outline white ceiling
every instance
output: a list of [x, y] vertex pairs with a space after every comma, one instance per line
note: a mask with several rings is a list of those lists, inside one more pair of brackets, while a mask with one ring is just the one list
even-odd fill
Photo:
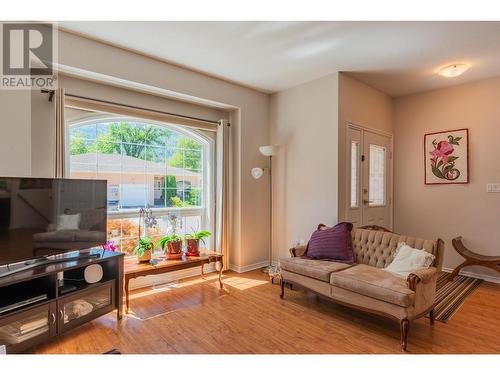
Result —
[[[188, 67], [268, 92], [275, 92], [339, 71], [345, 71], [394, 97], [500, 75], [500, 22], [86, 22], [80, 22], [58, 22], [63, 28], [129, 48]], [[444, 78], [435, 74], [439, 67], [455, 62], [465, 62], [471, 64], [470, 70], [458, 78]]]

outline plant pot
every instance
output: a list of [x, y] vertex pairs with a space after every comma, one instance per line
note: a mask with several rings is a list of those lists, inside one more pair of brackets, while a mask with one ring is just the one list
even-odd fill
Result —
[[152, 255], [152, 251], [150, 250], [146, 250], [142, 256], [139, 256], [138, 254], [138, 261], [141, 263], [145, 262], [149, 262], [151, 259]]
[[187, 250], [186, 255], [189, 256], [200, 256], [199, 247], [200, 240], [198, 239], [188, 239], [186, 240], [187, 244]]
[[179, 241], [171, 241], [167, 242], [166, 250], [165, 252], [167, 259], [181, 259], [182, 257], [182, 241], [178, 240]]

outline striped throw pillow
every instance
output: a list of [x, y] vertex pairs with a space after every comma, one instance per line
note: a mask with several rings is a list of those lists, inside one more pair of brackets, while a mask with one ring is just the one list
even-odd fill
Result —
[[311, 259], [316, 259], [327, 260], [345, 263], [354, 263], [354, 255], [352, 245], [351, 231], [353, 227], [353, 223], [341, 222], [333, 227], [327, 228], [324, 227], [315, 231], [310, 238], [304, 257]]

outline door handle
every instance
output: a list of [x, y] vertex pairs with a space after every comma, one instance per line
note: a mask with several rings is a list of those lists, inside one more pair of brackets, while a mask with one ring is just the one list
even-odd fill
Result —
[[64, 313], [63, 315], [63, 311], [61, 308], [59, 311], [59, 316], [61, 321], [63, 321]]
[[53, 326], [56, 322], [56, 317], [55, 313], [51, 313], [52, 324]]
[[375, 201], [369, 200], [364, 199], [363, 202], [364, 204], [375, 203], [373, 202]]

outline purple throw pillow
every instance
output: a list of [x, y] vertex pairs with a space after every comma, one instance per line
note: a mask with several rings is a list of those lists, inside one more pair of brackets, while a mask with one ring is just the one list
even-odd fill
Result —
[[324, 227], [315, 231], [312, 235], [307, 247], [304, 257], [311, 259], [317, 259], [328, 260], [345, 263], [354, 263], [354, 255], [352, 247], [352, 242], [351, 231], [353, 227], [353, 223], [342, 222], [330, 228]]

